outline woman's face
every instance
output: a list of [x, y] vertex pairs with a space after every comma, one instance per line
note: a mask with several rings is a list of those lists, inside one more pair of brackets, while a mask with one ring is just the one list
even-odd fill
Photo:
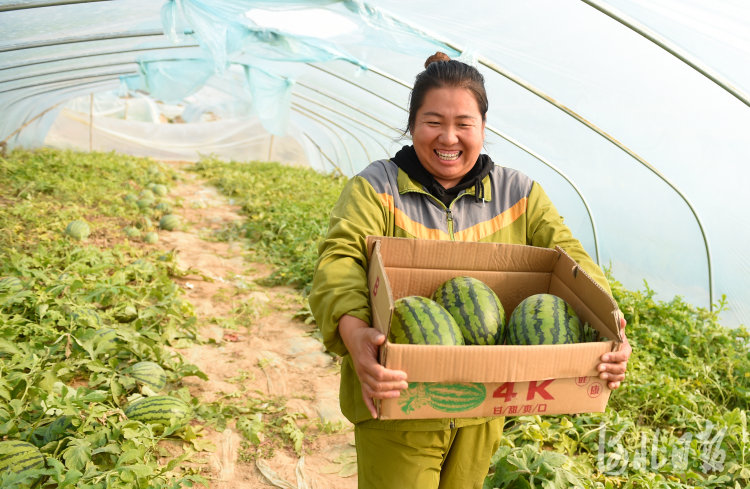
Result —
[[411, 129], [412, 141], [418, 157], [423, 166], [445, 189], [454, 187], [475, 164], [483, 146], [485, 125], [475, 97], [468, 89], [452, 87], [431, 89], [425, 95], [423, 102], [416, 115], [414, 125]]

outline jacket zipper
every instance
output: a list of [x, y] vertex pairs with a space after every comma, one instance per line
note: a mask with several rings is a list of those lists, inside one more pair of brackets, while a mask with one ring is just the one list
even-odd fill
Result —
[[460, 194], [447, 206], [436, 197], [428, 192], [421, 190], [409, 190], [412, 192], [420, 193], [425, 195], [431, 198], [445, 209], [446, 213], [446, 218], [449, 236], [452, 241], [455, 241], [454, 230], [454, 221], [451, 209], [450, 208], [456, 201], [465, 195], [469, 195], [465, 192]]

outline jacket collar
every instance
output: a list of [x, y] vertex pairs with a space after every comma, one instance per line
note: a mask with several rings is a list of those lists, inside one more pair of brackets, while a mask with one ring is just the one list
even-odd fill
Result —
[[[422, 184], [409, 177], [409, 175], [400, 168], [398, 169], [397, 180], [398, 190], [400, 194], [411, 192], [427, 193]], [[482, 184], [484, 191], [484, 200], [488, 202], [492, 200], [491, 184], [489, 174], [482, 179]], [[476, 190], [474, 186], [472, 186], [463, 191], [459, 196], [466, 194], [474, 196], [476, 194]]]

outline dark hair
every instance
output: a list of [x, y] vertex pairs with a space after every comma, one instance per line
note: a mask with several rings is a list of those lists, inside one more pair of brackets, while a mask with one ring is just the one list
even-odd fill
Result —
[[483, 121], [485, 121], [488, 108], [488, 101], [484, 84], [484, 78], [480, 72], [472, 66], [456, 60], [451, 60], [449, 56], [441, 52], [437, 52], [425, 61], [425, 70], [417, 75], [409, 100], [409, 113], [407, 130], [411, 132], [414, 127], [417, 112], [422, 105], [426, 94], [430, 90], [435, 88], [452, 87], [465, 88], [472, 92], [477, 102]]

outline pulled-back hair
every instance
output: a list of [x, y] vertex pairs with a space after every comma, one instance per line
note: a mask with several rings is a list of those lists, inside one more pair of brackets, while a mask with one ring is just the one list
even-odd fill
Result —
[[484, 78], [480, 72], [472, 66], [456, 60], [451, 60], [449, 56], [441, 52], [437, 52], [425, 61], [425, 70], [418, 74], [415, 80], [414, 86], [410, 95], [408, 125], [409, 132], [413, 131], [417, 112], [422, 105], [426, 94], [431, 89], [448, 87], [455, 88], [466, 88], [474, 95], [483, 121], [486, 121], [486, 116], [488, 109], [488, 101], [484, 84]]

